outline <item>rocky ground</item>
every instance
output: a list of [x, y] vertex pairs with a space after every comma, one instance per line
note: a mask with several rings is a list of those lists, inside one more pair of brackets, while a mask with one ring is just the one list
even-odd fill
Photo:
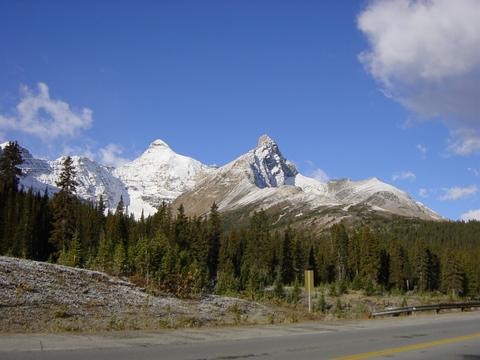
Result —
[[230, 297], [224, 297], [212, 295], [193, 300], [184, 300], [172, 297], [153, 296], [128, 281], [115, 278], [100, 272], [86, 270], [45, 263], [5, 257], [0, 257], [0, 332], [36, 332], [87, 331], [150, 329], [224, 325], [289, 322], [297, 320], [299, 316], [293, 310]]
[[[44, 332], [128, 330], [150, 330], [207, 326], [289, 323], [300, 321], [335, 321], [339, 319], [367, 319], [372, 311], [380, 310], [390, 307], [418, 305], [453, 301], [443, 294], [388, 294], [380, 293], [367, 296], [363, 291], [349, 291], [338, 296], [330, 285], [316, 288], [312, 295], [313, 314], [307, 314], [307, 300], [304, 296], [296, 305], [277, 299], [268, 294], [274, 289], [267, 289], [263, 303], [230, 297], [211, 295], [189, 300], [166, 296], [157, 296], [150, 294], [144, 289], [124, 279], [115, 278], [104, 273], [52, 264], [0, 256], [0, 333], [15, 332]], [[285, 288], [287, 294], [292, 292], [292, 288]]]

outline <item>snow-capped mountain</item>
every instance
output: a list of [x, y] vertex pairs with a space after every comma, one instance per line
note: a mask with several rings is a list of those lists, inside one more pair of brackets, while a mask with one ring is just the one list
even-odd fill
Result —
[[[206, 174], [215, 169], [201, 163], [197, 160], [175, 153], [163, 140], [155, 140], [140, 157], [116, 169], [103, 166], [92, 160], [85, 157], [72, 156], [73, 164], [76, 170], [77, 195], [89, 201], [97, 201], [102, 194], [107, 207], [114, 211], [122, 195], [128, 212], [139, 218], [143, 212], [145, 216], [154, 214], [163, 201], [170, 202], [182, 193], [192, 188], [196, 182], [197, 175]], [[24, 161], [21, 167], [24, 175], [20, 180], [20, 185], [27, 189], [32, 188], [43, 193], [46, 189], [50, 195], [57, 192], [56, 182], [62, 170], [64, 156], [52, 161], [35, 158], [27, 149], [21, 147], [22, 155]], [[0, 144], [0, 149], [4, 148], [8, 143]]]
[[[299, 218], [313, 214], [330, 223], [349, 216], [354, 209], [365, 212], [392, 214], [439, 221], [442, 217], [415, 200], [406, 193], [375, 178], [359, 181], [344, 179], [323, 183], [300, 174], [294, 165], [283, 156], [277, 144], [266, 135], [262, 135], [255, 148], [220, 168], [211, 167], [189, 157], [177, 154], [162, 140], [154, 140], [144, 153], [136, 159], [116, 169], [103, 166], [85, 157], [72, 156], [77, 173], [77, 194], [84, 199], [96, 202], [102, 194], [108, 207], [114, 210], [122, 196], [128, 211], [137, 217], [152, 215], [163, 201], [173, 202], [174, 206], [183, 205], [188, 214], [205, 215], [214, 201], [225, 212], [247, 209], [251, 211], [262, 209], [274, 211], [279, 217]], [[55, 185], [62, 168], [63, 156], [52, 161], [35, 158], [27, 149], [21, 148], [24, 162], [21, 166], [24, 174], [20, 181], [21, 186], [43, 192], [46, 188], [50, 195], [58, 190]], [[319, 214], [324, 210], [330, 211], [328, 216]], [[0, 145], [1, 150], [7, 143]]]
[[181, 194], [194, 187], [199, 174], [206, 174], [215, 169], [205, 165], [198, 161], [189, 157], [177, 154], [162, 140], [155, 140], [141, 156], [134, 160], [114, 170], [113, 174], [121, 180], [126, 186], [129, 196], [129, 211], [137, 215], [141, 213], [143, 208], [145, 216], [154, 214], [163, 201], [168, 202], [172, 201]]
[[314, 210], [331, 208], [340, 209], [347, 213], [351, 206], [363, 205], [371, 211], [392, 213], [398, 215], [428, 219], [442, 219], [439, 215], [413, 199], [406, 193], [375, 178], [361, 181], [335, 180], [323, 183], [300, 174], [292, 163], [285, 159], [281, 153], [277, 144], [265, 134], [260, 138], [256, 147], [233, 161], [202, 178], [192, 190], [185, 192], [176, 199], [175, 203], [178, 207], [181, 203], [189, 213], [200, 214], [206, 213], [213, 202], [216, 202], [220, 210], [225, 211], [237, 210], [244, 207], [254, 210], [263, 209], [275, 209], [280, 215], [301, 216]]
[[[125, 203], [129, 204], [129, 196], [125, 186], [121, 181], [112, 174], [110, 169], [95, 162], [86, 157], [72, 156], [73, 164], [76, 171], [77, 191], [77, 195], [84, 199], [91, 201], [98, 201], [100, 195], [103, 195], [106, 206], [110, 208], [114, 209], [120, 200], [120, 196], [123, 196]], [[46, 189], [50, 195], [58, 191], [56, 183], [62, 170], [63, 157], [51, 161], [36, 158], [26, 149], [21, 147], [23, 162], [20, 167], [22, 169], [23, 175], [20, 180], [20, 185], [27, 189], [30, 188], [43, 193]], [[0, 145], [2, 149], [8, 144], [6, 143]]]

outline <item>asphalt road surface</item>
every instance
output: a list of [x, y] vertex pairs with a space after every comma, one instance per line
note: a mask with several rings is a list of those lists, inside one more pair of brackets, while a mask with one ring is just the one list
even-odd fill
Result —
[[213, 359], [224, 360], [247, 359], [351, 359], [462, 359], [469, 360], [480, 359], [480, 312], [467, 312], [436, 315], [361, 321], [343, 321], [315, 323], [307, 323], [284, 326], [264, 326], [229, 328], [196, 329], [152, 332], [115, 332], [99, 334], [45, 334], [23, 335], [0, 335], [0, 359], [102, 359], [106, 360], [179, 359]]

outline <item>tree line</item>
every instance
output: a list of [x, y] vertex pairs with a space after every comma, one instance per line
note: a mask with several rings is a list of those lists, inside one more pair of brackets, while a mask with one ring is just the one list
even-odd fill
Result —
[[214, 203], [208, 215], [201, 217], [187, 217], [182, 207], [174, 211], [168, 204], [162, 204], [155, 215], [138, 219], [127, 213], [121, 198], [115, 211], [106, 210], [102, 195], [95, 204], [79, 199], [76, 195], [75, 169], [71, 157], [64, 157], [62, 172], [57, 183], [58, 191], [51, 198], [46, 191], [41, 193], [19, 187], [22, 159], [19, 145], [13, 141], [5, 147], [0, 157], [0, 254], [104, 271], [117, 276], [126, 276], [159, 290], [181, 296], [190, 296], [207, 292], [226, 294], [243, 294], [254, 297], [269, 288], [280, 289], [285, 285], [300, 286], [305, 268], [314, 270], [316, 284], [330, 284], [336, 292], [341, 293], [347, 289], [362, 289], [369, 293], [380, 291], [438, 291], [456, 296], [476, 297], [480, 292], [480, 222], [429, 222], [417, 220], [392, 220], [382, 225], [368, 224], [349, 229], [341, 222], [319, 236], [308, 229], [290, 227], [274, 228], [266, 211], [254, 212], [247, 227], [225, 227], [217, 207]]

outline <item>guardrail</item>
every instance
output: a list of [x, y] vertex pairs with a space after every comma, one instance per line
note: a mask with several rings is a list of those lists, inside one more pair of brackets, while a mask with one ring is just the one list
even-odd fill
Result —
[[406, 314], [409, 315], [415, 312], [429, 311], [433, 311], [440, 312], [441, 310], [454, 309], [461, 309], [461, 311], [468, 309], [476, 308], [480, 307], [480, 301], [474, 301], [476, 302], [454, 303], [435, 304], [429, 305], [424, 305], [404, 307], [387, 309], [382, 311], [374, 312], [371, 313], [371, 317], [387, 316], [389, 315], [394, 316], [398, 316], [402, 314]]

